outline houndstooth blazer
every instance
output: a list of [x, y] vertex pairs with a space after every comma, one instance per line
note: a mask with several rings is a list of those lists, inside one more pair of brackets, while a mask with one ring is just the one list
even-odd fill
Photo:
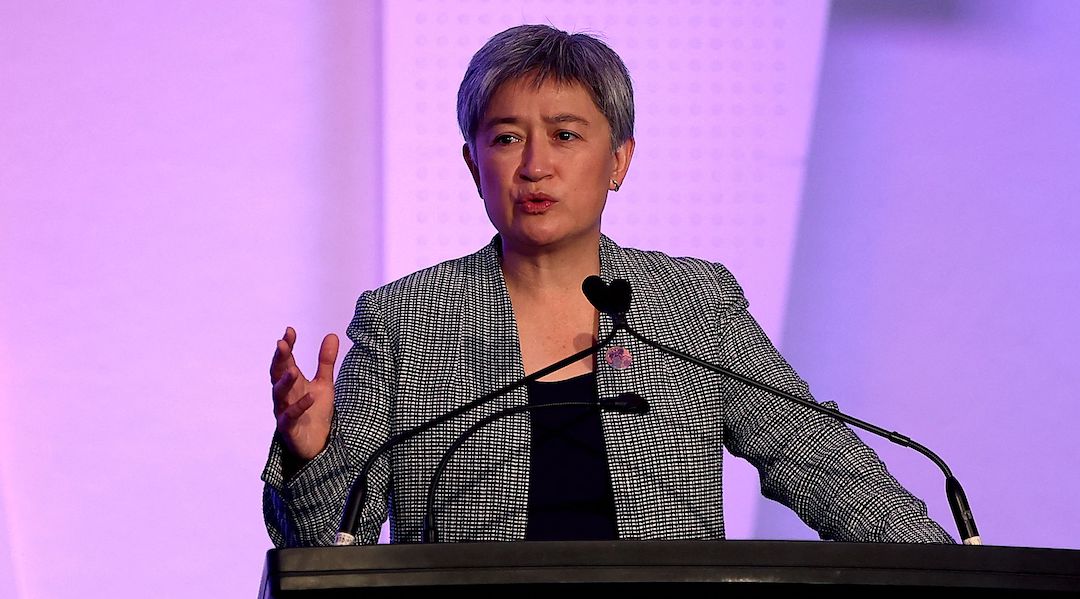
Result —
[[[900, 486], [873, 452], [845, 426], [825, 416], [713, 374], [647, 347], [620, 331], [614, 342], [632, 352], [633, 366], [619, 371], [598, 359], [596, 377], [600, 398], [635, 391], [650, 401], [650, 411], [643, 415], [603, 412], [602, 418], [620, 539], [723, 539], [722, 446], [758, 468], [763, 495], [786, 504], [825, 539], [884, 542], [954, 542], [926, 513], [925, 505]], [[334, 416], [327, 448], [287, 481], [282, 478], [282, 445], [274, 440], [264, 472], [264, 514], [269, 533], [276, 546], [331, 545], [347, 492], [364, 460], [392, 433], [408, 429], [524, 376], [515, 319], [500, 267], [498, 236], [477, 253], [423, 270], [360, 296], [348, 334], [354, 344], [343, 361], [336, 383]], [[620, 247], [604, 236], [599, 247], [602, 278], [629, 280], [635, 293], [627, 321], [644, 335], [809, 399], [809, 389], [774, 348], [748, 311], [741, 287], [723, 265]], [[504, 418], [486, 427], [460, 449], [438, 488], [436, 510], [442, 541], [511, 541], [525, 538], [530, 464], [530, 419], [524, 414]], [[528, 403], [524, 387], [401, 445], [375, 465], [357, 533], [358, 542], [374, 543], [389, 511], [394, 543], [420, 540], [427, 488], [436, 464], [449, 444], [471, 424], [496, 410]], [[599, 335], [611, 332], [611, 319], [602, 314]]]

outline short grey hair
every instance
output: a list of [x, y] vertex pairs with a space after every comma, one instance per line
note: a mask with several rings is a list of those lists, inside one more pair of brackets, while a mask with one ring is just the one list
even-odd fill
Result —
[[550, 77], [559, 83], [574, 83], [582, 85], [590, 94], [597, 107], [606, 118], [611, 130], [611, 146], [613, 152], [633, 136], [634, 118], [633, 90], [629, 72], [620, 57], [608, 46], [597, 38], [581, 33], [571, 34], [546, 25], [523, 25], [513, 27], [495, 35], [472, 57], [458, 92], [457, 111], [459, 126], [471, 153], [475, 157], [475, 136], [491, 98], [502, 84], [526, 76], [532, 76], [537, 87]]

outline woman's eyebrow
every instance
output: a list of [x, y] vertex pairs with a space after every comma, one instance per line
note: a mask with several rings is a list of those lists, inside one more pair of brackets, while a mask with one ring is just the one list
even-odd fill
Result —
[[506, 124], [516, 124], [520, 122], [522, 118], [515, 116], [503, 116], [501, 117], [494, 117], [485, 122], [481, 129], [490, 129], [497, 125]]
[[588, 120], [580, 116], [570, 113], [564, 113], [556, 115], [544, 117], [545, 122], [554, 124], [569, 123], [578, 123], [587, 126], [590, 124]]
[[[591, 123], [583, 117], [570, 113], [563, 113], [542, 117], [545, 122], [551, 124], [578, 123], [588, 127]], [[519, 124], [523, 119], [517, 116], [501, 116], [499, 117], [494, 117], [485, 122], [481, 129], [486, 130], [502, 124]]]

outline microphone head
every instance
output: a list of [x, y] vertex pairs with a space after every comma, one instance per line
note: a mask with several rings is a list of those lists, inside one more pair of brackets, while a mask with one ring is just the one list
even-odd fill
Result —
[[622, 413], [644, 414], [649, 411], [649, 404], [643, 397], [636, 393], [628, 392], [620, 395], [614, 398], [608, 398], [600, 400], [600, 405], [601, 409]]
[[588, 277], [583, 281], [582, 288], [584, 294], [590, 302], [598, 311], [612, 315], [625, 314], [629, 309], [631, 301], [631, 288], [629, 282], [623, 279], [615, 279], [609, 284], [598, 276], [594, 275]]

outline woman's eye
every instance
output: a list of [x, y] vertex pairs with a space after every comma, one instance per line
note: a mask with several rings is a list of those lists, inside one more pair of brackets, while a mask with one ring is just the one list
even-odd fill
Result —
[[495, 145], [508, 145], [514, 142], [516, 138], [513, 135], [507, 134], [497, 136], [494, 140]]

